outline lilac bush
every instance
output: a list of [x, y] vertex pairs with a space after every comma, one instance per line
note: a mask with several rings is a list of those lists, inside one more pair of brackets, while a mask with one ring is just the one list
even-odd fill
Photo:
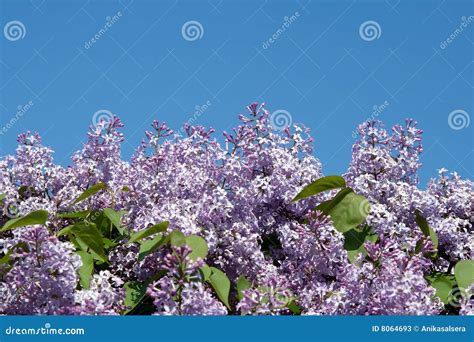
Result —
[[387, 130], [379, 121], [368, 121], [360, 125], [347, 172], [341, 176], [323, 176], [321, 163], [312, 154], [312, 139], [307, 128], [297, 125], [280, 130], [272, 127], [270, 115], [262, 105], [252, 104], [237, 126], [220, 141], [213, 130], [185, 124], [182, 135], [174, 133], [165, 123], [154, 121], [130, 161], [120, 158], [123, 124], [117, 116], [90, 128], [86, 145], [72, 157], [72, 164], [66, 168], [53, 162], [53, 150], [43, 146], [39, 134], [28, 132], [19, 136], [16, 156], [5, 156], [0, 162], [0, 198], [3, 209], [0, 232], [0, 314], [132, 315], [137, 314], [176, 315], [414, 315], [473, 314], [473, 182], [442, 169], [425, 190], [419, 189], [417, 173], [420, 163], [422, 133], [413, 119]]

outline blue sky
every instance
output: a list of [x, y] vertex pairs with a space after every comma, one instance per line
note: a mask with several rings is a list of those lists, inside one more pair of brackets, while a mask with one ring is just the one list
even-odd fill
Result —
[[[468, 124], [473, 113], [473, 104], [474, 6], [472, 1], [200, 1], [95, 1], [1, 0], [0, 5], [0, 24], [4, 29], [0, 42], [0, 155], [12, 154], [16, 146], [16, 134], [27, 130], [38, 131], [46, 144], [56, 151], [55, 160], [66, 166], [70, 161], [70, 155], [81, 147], [94, 114], [101, 109], [116, 113], [126, 125], [123, 155], [128, 158], [139, 143], [152, 120], [165, 121], [175, 129], [194, 116], [196, 124], [214, 127], [219, 132], [237, 124], [237, 116], [252, 101], [265, 102], [269, 111], [286, 110], [294, 122], [300, 122], [311, 128], [315, 141], [315, 155], [321, 159], [325, 174], [344, 173], [350, 159], [355, 126], [372, 116], [376, 105], [377, 116], [389, 126], [410, 117], [415, 118], [425, 133], [421, 178], [424, 185], [442, 166], [473, 179], [473, 123]], [[191, 21], [197, 22], [198, 35], [182, 33], [183, 25]], [[207, 108], [197, 115], [195, 110], [207, 104]], [[370, 35], [370, 25], [375, 29], [375, 35]], [[14, 124], [7, 127], [7, 123], [17, 117]], [[17, 114], [19, 106], [23, 106], [22, 115]], [[368, 24], [369, 31], [360, 30]]]

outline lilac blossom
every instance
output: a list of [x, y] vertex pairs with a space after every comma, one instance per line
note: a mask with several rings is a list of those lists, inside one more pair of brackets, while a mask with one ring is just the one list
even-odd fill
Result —
[[80, 257], [74, 253], [74, 247], [68, 242], [60, 242], [42, 226], [32, 226], [14, 231], [14, 237], [3, 242], [3, 249], [14, 248], [14, 253], [10, 256], [14, 263], [12, 268], [0, 280], [3, 290], [0, 294], [0, 313], [23, 315], [41, 314], [39, 315], [58, 314], [65, 308], [71, 308], [74, 304], [74, 295], [78, 280], [77, 270], [81, 265]]
[[[324, 176], [321, 163], [313, 154], [313, 140], [307, 127], [298, 124], [280, 131], [272, 127], [269, 113], [263, 105], [253, 103], [239, 117], [241, 123], [218, 138], [213, 129], [186, 124], [177, 134], [165, 123], [154, 120], [129, 162], [121, 157], [122, 123], [117, 116], [91, 127], [85, 145], [72, 156], [71, 165], [66, 167], [55, 164], [52, 150], [43, 146], [39, 134], [29, 132], [19, 135], [17, 152], [0, 160], [0, 191], [3, 206], [2, 225], [10, 219], [42, 209], [49, 212], [47, 223], [0, 232], [0, 258], [8, 255], [10, 263], [0, 264], [0, 314], [58, 314], [113, 315], [126, 313], [125, 285], [128, 281], [146, 284], [146, 298], [157, 315], [291, 314], [290, 301], [305, 315], [429, 315], [447, 313], [426, 277], [436, 272], [451, 274], [456, 261], [472, 259], [474, 197], [472, 181], [444, 169], [422, 190], [418, 184], [423, 133], [411, 119], [389, 130], [379, 121], [370, 120], [360, 125], [345, 178], [348, 186], [369, 201], [371, 209], [360, 229], [367, 226], [377, 238], [374, 242], [364, 242], [360, 253], [350, 260], [343, 233], [337, 230], [331, 218], [314, 207], [334, 197], [336, 189], [295, 202], [291, 201], [305, 186]], [[105, 250], [107, 263], [94, 262], [89, 287], [84, 288], [79, 281], [81, 259], [77, 253], [84, 247], [58, 232], [75, 222], [58, 214], [86, 211], [99, 212], [106, 208], [125, 212], [120, 221], [123, 234], [114, 239], [109, 236]], [[143, 242], [130, 242], [130, 236], [162, 221], [170, 221], [165, 235], [176, 229], [186, 236], [197, 235], [205, 239], [209, 251], [205, 260], [191, 258], [189, 247], [166, 246], [142, 256]], [[232, 287], [229, 309], [222, 303], [200, 269], [205, 264], [221, 269], [229, 277]], [[437, 236], [437, 244], [426, 238], [416, 221], [415, 212], [421, 213]], [[102, 182], [107, 188], [77, 203], [73, 201], [87, 189]], [[237, 300], [234, 287], [241, 275], [251, 284]], [[472, 302], [462, 304], [459, 314], [472, 313]], [[156, 234], [143, 239], [148, 243]]]
[[153, 300], [153, 302], [157, 309], [156, 314], [165, 315], [225, 315], [227, 311], [223, 304], [215, 299], [199, 280], [200, 276], [199, 267], [203, 266], [203, 260], [192, 261], [189, 256], [191, 250], [188, 246], [176, 247], [173, 251], [165, 256], [165, 261], [164, 268], [168, 271], [167, 275], [148, 287], [147, 292]]

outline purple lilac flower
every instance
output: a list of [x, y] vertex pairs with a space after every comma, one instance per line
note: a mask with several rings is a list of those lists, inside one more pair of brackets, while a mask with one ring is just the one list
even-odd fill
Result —
[[78, 280], [77, 270], [81, 265], [80, 257], [74, 253], [73, 244], [58, 241], [56, 237], [49, 234], [45, 227], [39, 226], [33, 226], [20, 229], [14, 231], [14, 237], [4, 242], [4, 248], [14, 248], [14, 253], [10, 256], [14, 263], [12, 268], [0, 279], [0, 283], [3, 289], [0, 293], [0, 313], [18, 315], [31, 315], [35, 314], [46, 315], [58, 314], [65, 308], [74, 306], [74, 294]]
[[[474, 203], [473, 182], [442, 168], [438, 178], [431, 181], [426, 190], [419, 188], [417, 172], [421, 166], [422, 132], [412, 119], [388, 129], [380, 122], [371, 120], [360, 125], [345, 178], [349, 187], [369, 200], [372, 208], [364, 223], [378, 236], [377, 242], [364, 244], [367, 254], [362, 253], [351, 263], [344, 247], [344, 235], [337, 231], [329, 217], [313, 210], [316, 205], [333, 197], [337, 191], [330, 191], [296, 202], [291, 201], [306, 185], [323, 176], [321, 163], [313, 154], [313, 140], [307, 128], [296, 124], [281, 131], [272, 128], [269, 113], [262, 104], [252, 103], [240, 117], [240, 124], [225, 133], [221, 144], [213, 129], [186, 124], [180, 136], [164, 123], [155, 120], [130, 161], [121, 157], [122, 123], [118, 117], [91, 127], [85, 145], [73, 155], [71, 165], [66, 167], [55, 164], [53, 151], [43, 145], [37, 133], [26, 132], [18, 137], [19, 145], [14, 156], [7, 156], [0, 160], [0, 194], [4, 194], [1, 225], [13, 217], [41, 209], [50, 212], [45, 227], [31, 226], [0, 234], [0, 258], [13, 250], [11, 267], [0, 266], [0, 314], [121, 314], [125, 309], [123, 283], [130, 281], [145, 282], [162, 270], [167, 270], [167, 275], [149, 285], [147, 293], [156, 306], [156, 314], [223, 315], [229, 312], [197, 271], [204, 261], [189, 260], [189, 250], [163, 248], [139, 259], [140, 245], [121, 242], [106, 252], [110, 263], [105, 272], [95, 269], [88, 290], [78, 285], [80, 261], [75, 248], [65, 237], [56, 238], [53, 234], [70, 224], [69, 220], [58, 217], [57, 213], [108, 208], [127, 211], [121, 222], [127, 232], [137, 232], [162, 221], [170, 221], [167, 233], [177, 228], [186, 235], [197, 234], [205, 238], [210, 251], [205, 262], [223, 270], [233, 283], [243, 274], [252, 284], [238, 303], [233, 303], [233, 309], [245, 314], [291, 314], [281, 300], [283, 294], [290, 294], [304, 314], [332, 315], [439, 314], [443, 308], [425, 277], [432, 272], [451, 272], [456, 261], [473, 259], [473, 221]], [[425, 237], [415, 219], [416, 210], [420, 211], [439, 239], [437, 247]], [[105, 183], [108, 188], [73, 206], [73, 202], [85, 189], [100, 182]], [[466, 314], [473, 308], [466, 302], [459, 312]], [[184, 267], [184, 273], [178, 272], [180, 265]]]

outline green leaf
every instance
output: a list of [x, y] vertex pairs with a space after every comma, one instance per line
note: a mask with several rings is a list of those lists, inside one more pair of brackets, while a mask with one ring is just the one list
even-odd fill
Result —
[[349, 260], [352, 263], [360, 253], [367, 256], [367, 252], [363, 244], [368, 241], [375, 242], [377, 241], [378, 236], [371, 231], [370, 227], [366, 226], [365, 228], [361, 230], [354, 228], [344, 233], [344, 247], [347, 251]]
[[240, 275], [237, 281], [237, 297], [239, 301], [242, 300], [243, 296], [243, 291], [247, 290], [247, 289], [251, 288], [251, 282], [244, 277], [246, 276]]
[[419, 239], [416, 243], [415, 248], [415, 254], [417, 254], [421, 252], [424, 240], [424, 238]]
[[337, 176], [326, 176], [315, 181], [307, 186], [299, 193], [297, 195], [291, 202], [295, 202], [305, 198], [313, 196], [322, 192], [334, 189], [341, 188], [345, 187], [347, 185], [343, 177]]
[[0, 259], [0, 265], [3, 264], [9, 263], [11, 260], [10, 256], [13, 252], [13, 249], [9, 249], [6, 254], [2, 257]]
[[319, 210], [323, 212], [327, 213], [343, 200], [347, 194], [351, 193], [354, 191], [350, 188], [344, 188], [338, 192], [332, 200], [328, 200], [323, 202], [316, 207], [315, 209]]
[[25, 252], [29, 251], [29, 245], [24, 242], [19, 242], [9, 249], [8, 250], [4, 256], [0, 258], [0, 265], [3, 264], [12, 264], [14, 260], [13, 260], [9, 257], [15, 252], [18, 250], [20, 250], [20, 252]]
[[88, 218], [90, 222], [94, 223], [103, 236], [110, 236], [112, 232], [111, 231], [113, 226], [110, 220], [107, 218], [102, 210], [93, 210]]
[[444, 304], [448, 304], [450, 295], [452, 288], [457, 284], [453, 276], [449, 274], [440, 273], [436, 273], [426, 277], [431, 286], [436, 290], [436, 294], [441, 300]]
[[56, 236], [61, 236], [69, 234], [74, 226], [75, 225], [70, 225], [68, 226], [67, 226], [62, 229], [56, 233]]
[[82, 263], [82, 265], [79, 270], [80, 283], [81, 285], [84, 289], [88, 289], [90, 285], [90, 279], [91, 279], [94, 267], [94, 259], [92, 255], [84, 251], [78, 251], [77, 254], [81, 257]]
[[450, 294], [453, 287], [452, 283], [447, 279], [443, 278], [439, 278], [434, 281], [431, 285], [436, 291], [436, 296], [438, 296], [444, 304], [448, 304], [449, 302], [449, 294]]
[[2, 193], [1, 195], [0, 193], [0, 200], [1, 202], [4, 198], [5, 200], [6, 194]]
[[302, 309], [297, 305], [295, 300], [294, 299], [290, 301], [290, 302], [287, 306], [288, 308], [293, 314], [298, 315], [302, 312]]
[[135, 281], [130, 281], [124, 284], [125, 294], [125, 298], [124, 303], [127, 308], [125, 314], [131, 311], [142, 301], [145, 296], [148, 284], [146, 283]]
[[416, 210], [415, 213], [415, 220], [417, 224], [420, 228], [425, 236], [429, 236], [429, 226], [427, 221], [422, 215], [420, 210]]
[[88, 216], [91, 212], [88, 210], [83, 210], [85, 211], [69, 212], [61, 213], [57, 214], [57, 217], [60, 218], [84, 218]]
[[119, 243], [118, 241], [109, 239], [104, 237], [103, 240], [104, 248], [106, 249], [110, 249], [116, 247]]
[[103, 211], [104, 214], [117, 229], [122, 235], [124, 232], [124, 230], [121, 226], [121, 219], [123, 215], [127, 214], [127, 211], [118, 211], [118, 212], [110, 208], [105, 208]]
[[356, 227], [365, 221], [365, 219], [370, 211], [370, 205], [367, 199], [363, 196], [355, 194], [351, 188], [344, 188], [330, 201], [323, 202], [315, 208], [330, 216], [336, 229], [343, 233], [351, 229]]
[[432, 241], [434, 248], [437, 249], [439, 244], [439, 241], [436, 232], [432, 229], [434, 228], [430, 227], [426, 219], [422, 215], [422, 214], [420, 210], [416, 210], [415, 213], [415, 220], [417, 224], [418, 225], [425, 236], [425, 237], [429, 237]]
[[212, 271], [211, 269], [207, 264], [203, 264], [205, 265], [199, 268], [201, 269], [199, 269], [202, 276], [203, 281], [209, 281], [210, 275], [211, 277]]
[[192, 251], [189, 256], [191, 260], [195, 260], [198, 258], [205, 259], [207, 255], [208, 251], [208, 247], [207, 243], [205, 239], [199, 236], [195, 235], [190, 235], [185, 238], [186, 244], [187, 246], [191, 247]]
[[218, 297], [226, 306], [230, 311], [230, 306], [228, 301], [230, 289], [230, 281], [224, 272], [214, 267], [210, 267], [212, 272], [211, 276], [209, 278], [209, 282], [214, 289]]
[[347, 231], [343, 234], [345, 239], [344, 240], [344, 248], [347, 250], [358, 250], [364, 244], [366, 236], [367, 236], [367, 232], [363, 230], [362, 231], [357, 229], [352, 229], [348, 231]]
[[140, 261], [142, 260], [148, 255], [156, 250], [161, 247], [169, 241], [169, 238], [166, 236], [161, 235], [163, 234], [158, 234], [152, 239], [143, 241], [140, 246], [138, 260]]
[[429, 234], [430, 237], [433, 243], [434, 248], [437, 249], [438, 249], [439, 244], [439, 240], [436, 233], [432, 227], [430, 227]]
[[18, 189], [18, 193], [21, 199], [25, 199], [30, 197], [34, 194], [35, 194], [34, 188], [29, 186], [22, 186]]
[[95, 224], [85, 221], [81, 221], [69, 227], [65, 227], [68, 228], [67, 233], [71, 233], [75, 236], [78, 241], [84, 245], [99, 257], [100, 260], [107, 262], [107, 258], [104, 253], [104, 247], [103, 238], [100, 232]]
[[76, 199], [72, 204], [74, 205], [84, 200], [93, 195], [106, 188], [107, 188], [107, 185], [106, 184], [101, 182], [94, 185], [93, 185], [86, 190], [78, 197]]
[[474, 260], [461, 260], [455, 265], [454, 269], [454, 273], [457, 284], [459, 288], [469, 289], [474, 281]]
[[48, 217], [48, 212], [44, 210], [37, 210], [39, 211], [34, 211], [30, 213], [25, 216], [9, 220], [0, 230], [2, 232], [13, 229], [19, 227], [32, 225], [36, 224], [43, 225], [45, 224]]
[[166, 231], [166, 230], [169, 225], [169, 221], [165, 221], [158, 224], [152, 226], [140, 231], [133, 234], [131, 236], [129, 243], [132, 243], [137, 242], [157, 233]]
[[181, 231], [177, 230], [173, 230], [169, 235], [171, 245], [177, 247], [184, 246], [186, 243], [186, 238], [184, 234]]

